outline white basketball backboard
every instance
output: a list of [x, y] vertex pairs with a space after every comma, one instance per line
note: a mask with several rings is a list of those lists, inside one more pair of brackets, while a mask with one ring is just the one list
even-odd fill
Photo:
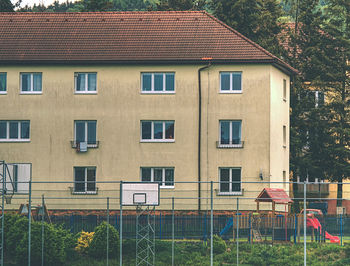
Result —
[[138, 206], [140, 205], [145, 206], [159, 206], [159, 183], [149, 182], [122, 182], [122, 206]]

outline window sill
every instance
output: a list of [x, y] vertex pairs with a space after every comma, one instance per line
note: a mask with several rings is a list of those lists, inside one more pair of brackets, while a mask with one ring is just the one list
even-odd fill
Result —
[[155, 95], [163, 94], [167, 95], [171, 94], [175, 94], [175, 91], [141, 91], [141, 94], [148, 94], [152, 95], [157, 94]]
[[160, 186], [160, 189], [173, 189], [176, 187], [172, 186]]
[[80, 192], [74, 191], [74, 188], [73, 187], [69, 187], [70, 191], [72, 195], [97, 195], [98, 193], [98, 189], [97, 187], [95, 191], [86, 191]]
[[[93, 144], [87, 144], [87, 148], [99, 148], [99, 141], [95, 141], [97, 142]], [[75, 141], [71, 141], [71, 147], [73, 148], [77, 148], [77, 146], [78, 142], [74, 140]]]
[[220, 94], [241, 94], [244, 92], [242, 91], [221, 91], [220, 89]]
[[174, 139], [170, 140], [166, 140], [162, 139], [163, 140], [140, 140], [141, 143], [174, 143], [175, 141]]
[[80, 91], [82, 92], [75, 91], [75, 94], [78, 95], [96, 95], [97, 93], [97, 91], [90, 91], [92, 92], [88, 91]]
[[216, 142], [217, 148], [226, 149], [242, 149], [244, 146], [244, 141], [239, 142], [241, 143], [235, 144], [221, 144], [220, 141], [218, 141]]
[[285, 102], [287, 102], [287, 99], [285, 98], [282, 100]]
[[23, 95], [41, 95], [42, 93], [42, 91], [32, 91], [24, 92], [26, 91], [21, 91], [20, 94]]
[[286, 149], [288, 147], [285, 145], [283, 145], [283, 148]]
[[0, 91], [0, 95], [6, 95], [7, 93], [7, 91]]
[[10, 143], [12, 142], [15, 143], [19, 142], [17, 143], [28, 143], [32, 140], [28, 139], [23, 139], [25, 140], [17, 139], [2, 139], [1, 138], [0, 143], [2, 142], [7, 143], [11, 142]]
[[232, 192], [221, 192], [217, 190], [216, 191], [217, 196], [243, 196], [244, 194], [244, 189], [240, 190], [242, 191]]

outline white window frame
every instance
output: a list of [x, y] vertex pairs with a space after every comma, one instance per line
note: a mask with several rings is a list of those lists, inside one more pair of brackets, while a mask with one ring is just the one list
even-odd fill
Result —
[[[140, 181], [143, 182], [154, 182], [159, 183], [156, 181], [154, 181], [154, 170], [157, 169], [162, 169], [162, 182], [160, 184], [160, 188], [169, 188], [171, 189], [175, 187], [175, 167], [147, 167], [145, 166], [140, 168]], [[173, 178], [173, 186], [166, 186], [165, 183], [166, 183], [165, 178], [165, 171], [166, 169], [170, 169], [173, 170], [174, 175]], [[142, 169], [144, 168], [150, 168], [151, 170], [151, 181], [142, 181]]]
[[[221, 148], [243, 148], [242, 133], [242, 120], [236, 119], [238, 120], [219, 120], [219, 140], [218, 147]], [[233, 135], [232, 128], [232, 122], [240, 122], [240, 143], [236, 144], [231, 143], [227, 144], [221, 144], [221, 123], [224, 122], [228, 122], [230, 123], [229, 130], [229, 142], [232, 142], [232, 133]]]
[[[173, 120], [141, 120], [140, 123], [140, 142], [175, 142], [175, 121]], [[145, 122], [151, 122], [151, 139], [142, 139], [142, 123]], [[163, 135], [162, 139], [154, 139], [154, 123], [157, 122], [162, 122], [163, 128]], [[173, 139], [166, 139], [165, 136], [166, 135], [165, 128], [165, 124], [168, 122], [173, 122], [174, 126], [174, 135]]]
[[[96, 180], [97, 172], [97, 168], [94, 166], [75, 166], [73, 167], [74, 175], [74, 181], [73, 194], [97, 194], [98, 189], [97, 186]], [[78, 168], [84, 168], [84, 187], [85, 191], [78, 191], [74, 190], [77, 188], [75, 186], [77, 182], [75, 178], [75, 169]], [[94, 169], [95, 171], [95, 190], [93, 191], [88, 191], [87, 188], [88, 181], [87, 180], [87, 170], [89, 169]]]
[[[6, 137], [7, 138], [3, 139], [0, 138], [0, 142], [30, 142], [30, 128], [31, 128], [30, 124], [30, 120], [0, 120], [0, 122], [6, 122]], [[18, 124], [18, 138], [14, 139], [11, 139], [10, 136], [10, 123], [14, 123], [12, 122], [17, 122]], [[29, 122], [29, 138], [22, 139], [21, 136], [21, 130], [22, 122]]]
[[[42, 72], [21, 72], [20, 75], [20, 94], [42, 94], [43, 88], [43, 81]], [[30, 90], [26, 91], [23, 91], [22, 84], [22, 76], [23, 74], [30, 75]], [[34, 91], [34, 74], [40, 74], [41, 76], [41, 90], [39, 91]]]
[[[175, 84], [175, 72], [141, 72], [141, 93], [144, 94], [175, 94], [176, 89]], [[162, 74], [163, 76], [163, 90], [161, 91], [155, 91], [154, 86], [154, 75], [156, 74]], [[174, 90], [172, 91], [167, 91], [166, 88], [166, 74], [173, 74], [174, 76]], [[152, 75], [151, 76], [151, 90], [149, 91], [143, 91], [143, 80], [144, 74]]]
[[[243, 91], [243, 75], [242, 71], [223, 71], [219, 73], [220, 79], [219, 78], [220, 86], [220, 93], [225, 94], [241, 94]], [[222, 90], [221, 84], [222, 84], [221, 80], [222, 76], [222, 74], [230, 74], [230, 90]], [[241, 89], [239, 90], [233, 90], [233, 74], [240, 74], [241, 76]]]
[[[98, 146], [97, 142], [98, 144], [97, 138], [98, 140], [97, 133], [97, 120], [75, 120], [74, 123], [74, 141], [75, 145], [77, 145], [76, 134], [77, 133], [76, 124], [78, 122], [82, 122], [84, 123], [85, 131], [85, 138], [84, 142], [86, 142], [88, 147], [93, 148], [91, 147], [96, 147]], [[95, 122], [96, 124], [96, 129], [95, 136], [96, 134], [95, 144], [88, 144], [88, 122]]]
[[[97, 84], [97, 72], [75, 72], [74, 75], [74, 80], [75, 94], [97, 94], [98, 89]], [[90, 74], [95, 74], [96, 76], [96, 90], [94, 91], [89, 91], [88, 88], [88, 75]], [[85, 89], [82, 91], [78, 91], [77, 88], [77, 81], [78, 75], [85, 75]]]
[[0, 77], [2, 73], [3, 75], [4, 73], [5, 79], [5, 90], [4, 91], [0, 91], [0, 94], [7, 94], [7, 72], [0, 72]]
[[[240, 167], [219, 167], [219, 182], [218, 195], [243, 195], [242, 180], [242, 168]], [[221, 169], [229, 169], [229, 191], [227, 192], [222, 192], [220, 191], [221, 177]], [[240, 169], [240, 179], [241, 177], [240, 186], [240, 191], [232, 191], [232, 169]]]

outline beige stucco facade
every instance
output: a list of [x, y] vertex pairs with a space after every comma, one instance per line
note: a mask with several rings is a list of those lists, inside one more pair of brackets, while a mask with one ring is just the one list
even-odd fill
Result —
[[[174, 167], [175, 189], [161, 189], [161, 209], [171, 209], [170, 198], [175, 196], [177, 209], [198, 210], [198, 184], [182, 182], [196, 182], [198, 178], [197, 166], [198, 154], [198, 69], [204, 65], [76, 65], [72, 66], [56, 65], [37, 65], [7, 66], [1, 65], [0, 72], [7, 72], [7, 93], [0, 96], [0, 120], [30, 120], [30, 142], [0, 142], [0, 159], [10, 163], [32, 163], [32, 181], [62, 181], [70, 183], [33, 183], [33, 204], [39, 203], [41, 194], [45, 194], [48, 207], [52, 209], [104, 209], [106, 197], [111, 197], [111, 208], [118, 208], [119, 183], [97, 183], [113, 181], [140, 181], [140, 167]], [[214, 209], [234, 209], [234, 199], [238, 197], [242, 199], [242, 209], [256, 209], [254, 199], [264, 187], [282, 187], [288, 191], [288, 186], [271, 182], [289, 181], [289, 76], [273, 66], [268, 64], [222, 65], [213, 65], [201, 72], [202, 84], [201, 177], [206, 182], [214, 181]], [[140, 141], [140, 120], [175, 120], [175, 141], [170, 143], [145, 143]], [[74, 120], [97, 120], [97, 140], [101, 143], [97, 149], [89, 149], [87, 153], [78, 153], [71, 145], [70, 141], [74, 139]], [[175, 72], [175, 94], [141, 94], [141, 72]], [[69, 187], [73, 186], [74, 175], [73, 166], [96, 166], [97, 195], [72, 195]], [[218, 192], [219, 167], [241, 167], [242, 182], [257, 182], [242, 184], [243, 194], [238, 196], [220, 196]], [[220, 134], [219, 120], [241, 120], [244, 148], [235, 148], [223, 149], [216, 146]], [[97, 72], [97, 93], [88, 95], [74, 93], [74, 72]], [[20, 93], [20, 72], [42, 72], [42, 94], [34, 95], [25, 95]], [[242, 93], [220, 93], [220, 71], [242, 71]], [[26, 203], [26, 195], [15, 195], [11, 204], [5, 208], [17, 208], [19, 203]], [[201, 183], [202, 197], [210, 196], [210, 183]], [[201, 209], [209, 208], [209, 200], [203, 198]], [[283, 96], [283, 80], [286, 80], [287, 87], [286, 100]], [[284, 142], [283, 126], [287, 128]]]

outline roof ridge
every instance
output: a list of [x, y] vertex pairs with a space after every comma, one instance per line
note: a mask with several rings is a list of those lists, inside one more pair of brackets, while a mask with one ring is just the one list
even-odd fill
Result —
[[79, 12], [0, 12], [0, 14], [4, 14], [23, 15], [34, 15], [32, 14], [39, 15], [59, 15], [70, 14], [68, 15], [77, 14], [128, 14], [147, 13], [153, 14], [156, 13], [162, 14], [173, 13], [175, 14], [180, 13], [178, 14], [185, 13], [193, 13], [202, 14], [207, 12], [203, 10], [196, 10], [176, 11], [148, 11], [144, 10], [146, 11], [99, 11]]

